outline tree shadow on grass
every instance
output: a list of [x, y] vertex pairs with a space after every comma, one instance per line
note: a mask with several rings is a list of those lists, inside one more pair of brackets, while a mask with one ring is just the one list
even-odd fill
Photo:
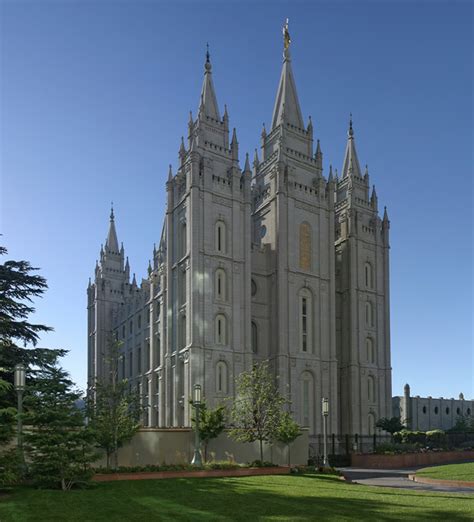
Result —
[[[468, 505], [457, 502], [465, 498], [456, 496], [441, 500], [439, 495], [417, 495], [392, 492], [374, 494], [373, 489], [345, 484], [336, 480], [309, 480], [305, 476], [291, 477], [286, 476], [224, 479], [177, 479], [103, 483], [99, 487], [89, 490], [64, 492], [26, 490], [15, 493], [14, 498], [0, 502], [0, 518], [1, 522], [60, 521], [74, 522], [127, 521], [191, 521], [195, 522], [236, 521], [250, 522], [275, 520], [297, 522], [309, 520], [377, 521], [388, 522], [429, 520], [472, 521]], [[21, 513], [20, 519], [11, 516]], [[10, 510], [1, 509], [9, 504]]]

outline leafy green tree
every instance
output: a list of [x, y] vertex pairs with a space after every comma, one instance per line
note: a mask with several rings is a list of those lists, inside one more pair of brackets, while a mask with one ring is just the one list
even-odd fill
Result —
[[269, 372], [267, 360], [260, 363], [255, 363], [251, 369], [240, 374], [236, 382], [236, 396], [231, 411], [231, 417], [232, 427], [229, 434], [236, 440], [242, 442], [259, 442], [260, 460], [263, 464], [263, 442], [271, 442], [275, 440], [282, 413], [282, 408], [286, 401], [279, 392], [275, 384], [273, 376]]
[[91, 433], [85, 425], [84, 413], [76, 405], [81, 396], [66, 372], [58, 364], [50, 368], [40, 370], [35, 378], [35, 382], [28, 387], [25, 396], [27, 411], [25, 415], [25, 446], [30, 462], [29, 470], [34, 482], [38, 485], [44, 487], [60, 488], [65, 491], [71, 488], [74, 484], [87, 481], [93, 474], [90, 463], [97, 459], [93, 449]]
[[288, 451], [288, 465], [291, 465], [290, 451], [290, 447], [291, 443], [295, 441], [297, 437], [302, 434], [300, 426], [294, 420], [289, 412], [283, 412], [280, 418], [275, 437], [276, 440], [283, 443], [287, 445]]
[[394, 433], [399, 432], [407, 427], [403, 425], [398, 417], [394, 417], [390, 418], [382, 417], [376, 422], [376, 427], [381, 429], [389, 433], [393, 436]]
[[119, 362], [123, 356], [120, 352], [121, 342], [116, 340], [110, 340], [108, 347], [108, 353], [105, 361], [108, 366], [108, 379], [104, 382], [97, 382], [88, 397], [88, 414], [89, 426], [93, 434], [97, 446], [104, 450], [106, 454], [106, 465], [109, 470], [112, 456], [114, 469], [118, 468], [118, 449], [131, 439], [140, 427], [140, 401], [138, 396], [129, 392], [128, 381], [124, 379], [119, 379], [118, 372]]
[[[199, 408], [199, 429], [200, 439], [204, 445], [204, 460], [207, 461], [207, 455], [208, 445], [211, 440], [218, 437], [222, 433], [225, 428], [226, 422], [226, 407], [221, 405], [213, 409], [206, 407], [208, 406], [203, 400]], [[191, 420], [194, 428], [195, 428], [195, 417], [193, 416]]]
[[457, 416], [455, 425], [448, 431], [451, 432], [463, 433], [474, 432], [474, 417], [467, 415], [461, 414]]

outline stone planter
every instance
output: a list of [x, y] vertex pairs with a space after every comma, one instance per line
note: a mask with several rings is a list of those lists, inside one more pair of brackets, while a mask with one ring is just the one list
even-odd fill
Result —
[[410, 468], [440, 464], [468, 461], [474, 461], [474, 451], [442, 451], [438, 452], [410, 453], [391, 455], [363, 454], [351, 454], [351, 467], [373, 469], [389, 469]]

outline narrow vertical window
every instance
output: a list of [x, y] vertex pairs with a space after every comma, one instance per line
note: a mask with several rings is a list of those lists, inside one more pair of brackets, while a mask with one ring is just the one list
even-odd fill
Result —
[[374, 325], [374, 318], [373, 307], [371, 302], [367, 301], [365, 305], [365, 318], [366, 326], [369, 327], [373, 327]]
[[258, 330], [257, 325], [256, 323], [252, 321], [251, 326], [251, 343], [252, 351], [253, 353], [257, 353], [258, 349]]
[[226, 229], [224, 221], [217, 221], [215, 229], [215, 247], [218, 253], [226, 253]]
[[373, 376], [369, 376], [368, 379], [368, 398], [369, 402], [376, 402], [375, 391], [375, 379]]
[[307, 289], [302, 289], [299, 295], [299, 310], [300, 348], [301, 352], [312, 352], [312, 297], [310, 291]]
[[226, 338], [226, 319], [224, 315], [220, 314], [216, 316], [215, 331], [215, 336], [216, 344], [225, 345], [227, 341]]
[[138, 347], [137, 352], [137, 372], [140, 374], [142, 371], [142, 352], [141, 347]]
[[226, 275], [224, 269], [217, 269], [215, 273], [215, 294], [217, 299], [222, 300], [226, 300]]
[[314, 433], [314, 380], [312, 374], [306, 370], [301, 376], [301, 421], [302, 425], [308, 427], [310, 434]]
[[374, 287], [374, 283], [373, 270], [371, 263], [367, 262], [366, 264], [365, 262], [365, 284], [366, 288], [371, 289], [375, 288]]
[[367, 361], [372, 364], [376, 363], [375, 362], [375, 349], [374, 342], [372, 338], [368, 337], [366, 341]]
[[227, 364], [223, 361], [219, 361], [216, 366], [216, 393], [227, 393]]

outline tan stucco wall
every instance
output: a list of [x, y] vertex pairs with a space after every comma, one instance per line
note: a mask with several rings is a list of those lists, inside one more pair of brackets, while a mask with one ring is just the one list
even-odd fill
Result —
[[[194, 432], [189, 429], [157, 429], [150, 428], [140, 430], [134, 437], [131, 442], [119, 450], [119, 466], [137, 466], [188, 463], [192, 460], [194, 449]], [[209, 444], [208, 453], [208, 459], [213, 454], [215, 460], [227, 460], [232, 456], [239, 464], [259, 459], [259, 447], [258, 442], [245, 444], [236, 442], [228, 437], [227, 433], [223, 433]], [[308, 458], [308, 431], [304, 429], [302, 435], [293, 442], [290, 448], [291, 465], [306, 465]], [[264, 444], [264, 459], [280, 465], [288, 465], [288, 451], [285, 445], [276, 443], [272, 445]], [[97, 462], [97, 465], [105, 465], [105, 457]]]

